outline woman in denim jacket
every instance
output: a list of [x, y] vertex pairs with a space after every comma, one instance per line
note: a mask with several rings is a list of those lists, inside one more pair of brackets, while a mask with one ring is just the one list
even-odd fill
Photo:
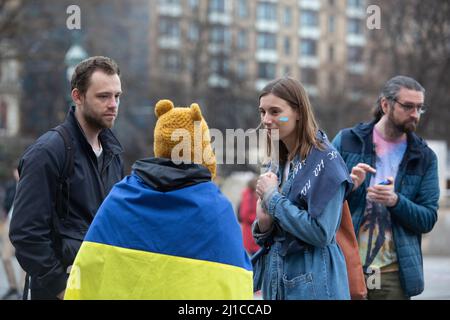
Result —
[[[260, 104], [261, 121], [268, 133], [270, 145], [268, 149], [271, 160], [271, 171], [259, 177], [256, 190], [259, 197], [256, 220], [253, 226], [253, 234], [257, 243], [264, 248], [254, 256], [254, 291], [262, 289], [263, 299], [350, 299], [345, 259], [341, 250], [336, 241], [336, 233], [340, 225], [342, 205], [346, 194], [351, 186], [351, 180], [343, 160], [328, 140], [325, 134], [318, 129], [307, 94], [300, 82], [291, 78], [281, 78], [271, 82], [262, 91], [259, 98]], [[279, 155], [274, 153], [277, 148]]]

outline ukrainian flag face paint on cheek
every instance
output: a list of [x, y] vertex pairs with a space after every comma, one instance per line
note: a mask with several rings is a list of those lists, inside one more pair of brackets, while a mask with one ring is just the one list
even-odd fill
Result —
[[288, 117], [281, 117], [277, 120], [281, 123], [287, 123], [289, 119]]

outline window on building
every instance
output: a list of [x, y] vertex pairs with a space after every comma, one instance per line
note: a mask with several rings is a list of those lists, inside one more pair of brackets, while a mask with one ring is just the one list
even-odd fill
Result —
[[291, 73], [291, 67], [286, 65], [286, 66], [283, 67], [283, 76], [292, 76]]
[[347, 0], [347, 7], [358, 8], [362, 8], [364, 4], [363, 1], [364, 0]]
[[0, 130], [5, 129], [7, 129], [7, 102], [0, 98]]
[[258, 33], [257, 38], [257, 48], [259, 49], [272, 50], [276, 50], [276, 35], [272, 33]]
[[317, 41], [312, 39], [301, 39], [300, 44], [300, 52], [301, 56], [317, 56]]
[[208, 11], [209, 13], [213, 12], [220, 13], [225, 13], [225, 0], [209, 0], [208, 5]]
[[237, 64], [237, 75], [239, 79], [243, 79], [246, 78], [247, 74], [247, 62], [243, 60], [239, 60]]
[[199, 0], [189, 0], [189, 6], [191, 9], [192, 10], [196, 10], [199, 6]]
[[364, 29], [363, 20], [361, 19], [353, 18], [349, 18], [347, 24], [347, 30], [349, 34], [363, 34], [363, 27]]
[[328, 31], [329, 33], [333, 33], [335, 32], [336, 24], [335, 17], [334, 15], [330, 15], [328, 18]]
[[247, 18], [249, 15], [249, 11], [248, 4], [247, 0], [239, 0], [238, 3], [238, 8], [237, 6], [238, 13], [238, 17], [243, 18]]
[[180, 5], [180, 0], [159, 0], [159, 3], [163, 5]]
[[212, 57], [210, 61], [210, 69], [212, 73], [224, 76], [225, 74], [226, 76], [229, 72], [229, 62], [228, 58], [224, 57]]
[[277, 5], [276, 3], [268, 2], [258, 2], [257, 9], [257, 20], [268, 21], [277, 21]]
[[248, 43], [248, 33], [244, 30], [239, 30], [237, 36], [237, 48], [242, 50], [243, 49], [247, 49]]
[[162, 54], [162, 66], [163, 64], [165, 70], [171, 72], [177, 72], [181, 71], [181, 59], [178, 53], [176, 52], [170, 52]]
[[284, 36], [283, 46], [284, 50], [284, 54], [287, 56], [289, 56], [291, 51], [291, 44], [290, 39], [287, 35], [285, 38]]
[[317, 73], [317, 69], [313, 68], [301, 68], [300, 70], [301, 82], [308, 85], [317, 85], [317, 81], [318, 77]]
[[309, 10], [301, 10], [300, 13], [300, 26], [307, 27], [317, 27], [319, 26], [319, 22], [318, 15], [317, 11]]
[[179, 21], [176, 19], [171, 18], [161, 17], [159, 21], [159, 32], [161, 36], [164, 36], [172, 38], [179, 38], [180, 36], [180, 28]]
[[193, 58], [187, 58], [186, 61], [186, 70], [190, 73], [192, 74], [195, 70], [194, 69], [196, 64]]
[[329, 47], [329, 61], [332, 62], [334, 61], [335, 51], [334, 52], [334, 47], [335, 46], [331, 45]]
[[358, 63], [363, 61], [363, 47], [357, 46], [349, 46], [347, 49], [347, 61], [350, 62], [354, 63]]
[[258, 63], [258, 78], [265, 79], [274, 79], [276, 76], [276, 65], [273, 63]]
[[292, 8], [290, 7], [286, 7], [284, 8], [283, 17], [283, 25], [286, 26], [291, 26], [292, 22]]
[[330, 91], [334, 91], [332, 90], [335, 89], [337, 84], [337, 79], [335, 73], [331, 72], [328, 76], [328, 87]]
[[193, 23], [190, 23], [188, 31], [188, 37], [189, 41], [191, 41], [195, 42], [199, 40], [199, 27], [197, 23], [191, 22]]
[[228, 28], [224, 26], [216, 25], [211, 28], [210, 33], [210, 42], [214, 44], [223, 45], [228, 46], [230, 43], [230, 32]]

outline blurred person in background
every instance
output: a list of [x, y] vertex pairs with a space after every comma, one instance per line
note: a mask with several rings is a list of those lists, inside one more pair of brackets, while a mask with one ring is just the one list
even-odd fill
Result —
[[260, 248], [256, 243], [253, 237], [252, 232], [252, 225], [256, 217], [256, 206], [258, 198], [256, 191], [256, 187], [257, 177], [253, 177], [248, 181], [247, 186], [242, 192], [238, 210], [239, 223], [240, 221], [242, 229], [244, 244], [245, 248], [249, 255], [253, 255]]
[[[14, 248], [11, 243], [9, 237], [9, 227], [13, 210], [13, 203], [16, 191], [17, 184], [19, 177], [17, 169], [13, 167], [12, 173], [14, 179], [7, 183], [3, 205], [3, 209], [6, 214], [3, 230], [2, 239], [1, 252], [0, 252], [9, 287], [7, 292], [0, 298], [1, 300], [14, 299], [19, 299], [20, 297], [21, 288], [19, 288], [13, 265], [13, 259], [15, 255]], [[23, 286], [23, 282], [26, 274], [22, 273], [19, 281]]]

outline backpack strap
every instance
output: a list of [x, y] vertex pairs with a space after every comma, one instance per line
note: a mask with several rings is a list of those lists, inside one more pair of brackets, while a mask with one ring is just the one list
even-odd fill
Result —
[[24, 287], [22, 295], [22, 300], [28, 300], [30, 286], [29, 283], [29, 275], [27, 272], [25, 275]]
[[65, 160], [63, 168], [58, 179], [57, 191], [56, 200], [56, 211], [58, 216], [60, 220], [64, 220], [68, 216], [69, 212], [69, 208], [70, 184], [69, 179], [73, 173], [74, 167], [74, 151], [72, 139], [68, 129], [64, 124], [61, 124], [51, 130], [58, 132], [63, 139], [65, 147]]
[[[57, 216], [53, 215], [52, 216], [56, 238], [56, 243], [60, 244], [60, 235], [56, 218], [62, 221], [69, 215], [69, 206], [70, 186], [69, 177], [73, 174], [74, 166], [74, 150], [71, 136], [67, 127], [62, 124], [50, 130], [51, 131], [56, 131], [63, 138], [65, 149], [65, 156], [64, 165], [57, 182], [57, 191], [55, 204], [56, 208]], [[22, 299], [24, 300], [28, 300], [30, 285], [30, 275], [27, 273], [25, 277], [24, 289]]]

